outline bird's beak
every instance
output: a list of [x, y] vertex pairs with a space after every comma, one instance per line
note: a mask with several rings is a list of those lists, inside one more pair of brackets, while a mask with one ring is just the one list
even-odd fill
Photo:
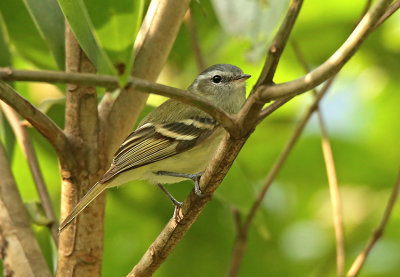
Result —
[[247, 74], [242, 74], [238, 76], [233, 80], [236, 82], [243, 82], [247, 80], [247, 79], [251, 77], [251, 75]]

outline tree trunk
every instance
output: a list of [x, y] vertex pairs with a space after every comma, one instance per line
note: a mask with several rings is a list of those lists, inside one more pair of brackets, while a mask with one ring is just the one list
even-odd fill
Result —
[[[99, 155], [97, 97], [95, 87], [72, 85], [67, 85], [66, 101], [65, 131], [71, 143], [75, 162], [65, 161], [60, 161], [62, 180], [61, 218], [65, 218], [78, 202], [100, 177], [101, 163], [98, 158], [104, 155]], [[59, 243], [59, 252], [57, 272], [57, 276], [100, 276], [103, 246], [105, 194], [103, 193], [78, 216], [76, 220], [60, 234]], [[78, 44], [69, 26], [66, 26], [66, 72], [79, 72], [94, 73], [95, 69]]]

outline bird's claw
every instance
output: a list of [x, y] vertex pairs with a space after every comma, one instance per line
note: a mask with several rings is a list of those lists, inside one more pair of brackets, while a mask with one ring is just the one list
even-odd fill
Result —
[[183, 218], [182, 205], [182, 203], [181, 203], [177, 205], [175, 205], [174, 214], [173, 212], [173, 217], [176, 222], [180, 222]]

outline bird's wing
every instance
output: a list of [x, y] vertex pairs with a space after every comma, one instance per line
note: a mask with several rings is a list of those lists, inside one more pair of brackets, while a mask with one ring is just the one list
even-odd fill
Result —
[[125, 171], [139, 167], [167, 158], [192, 148], [200, 143], [214, 132], [218, 126], [216, 121], [213, 118], [196, 116], [194, 117], [174, 122], [161, 124], [154, 124], [148, 123], [143, 125], [128, 136], [115, 154], [111, 167], [104, 175], [98, 183], [107, 182], [118, 174]]

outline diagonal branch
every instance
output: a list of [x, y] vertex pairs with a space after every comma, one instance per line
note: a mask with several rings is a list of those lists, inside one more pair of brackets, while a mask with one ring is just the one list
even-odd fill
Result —
[[255, 85], [252, 90], [250, 95], [238, 115], [237, 122], [238, 125], [242, 131], [242, 134], [246, 134], [252, 131], [258, 120], [259, 114], [265, 102], [259, 101], [256, 95], [256, 93], [259, 87], [270, 86], [273, 84], [272, 80], [276, 71], [276, 69], [282, 53], [286, 45], [299, 13], [303, 2], [303, 0], [294, 0], [290, 2], [289, 7], [284, 19], [269, 49], [267, 57], [262, 71]]
[[278, 31], [269, 49], [267, 58], [264, 64], [263, 69], [255, 86], [253, 92], [261, 85], [266, 85], [272, 83], [280, 58], [286, 45], [299, 13], [303, 2], [302, 0], [290, 1], [289, 8], [285, 18]]
[[[320, 101], [325, 94], [332, 83], [333, 79], [330, 79], [321, 90], [318, 94], [313, 104], [309, 108], [307, 112], [299, 123], [285, 147], [270, 170], [266, 178], [265, 184], [260, 191], [249, 212], [243, 223], [241, 223], [234, 243], [231, 263], [228, 275], [230, 277], [237, 276], [244, 253], [247, 242], [247, 235], [255, 216], [268, 190], [287, 158], [301, 134], [314, 111], [316, 110]], [[274, 109], [269, 109], [270, 114]]]
[[398, 0], [392, 4], [386, 11], [382, 16], [377, 23], [374, 28], [376, 29], [377, 28], [384, 22], [394, 13], [400, 8], [400, 0]]
[[365, 247], [357, 257], [351, 267], [347, 274], [348, 277], [352, 277], [357, 276], [365, 262], [370, 252], [378, 240], [382, 237], [383, 233], [391, 214], [399, 193], [400, 191], [400, 169], [399, 174], [396, 182], [394, 186], [390, 197], [380, 223], [376, 230], [373, 232], [367, 243]]
[[12, 88], [3, 81], [0, 80], [0, 99], [2, 100], [10, 106], [33, 125], [50, 143], [54, 148], [58, 154], [61, 159], [66, 156], [71, 154], [69, 150], [69, 142], [63, 131], [46, 115], [40, 111], [27, 100]]
[[173, 217], [168, 223], [149, 248], [135, 267], [131, 271], [128, 276], [135, 277], [151, 276], [154, 272], [164, 261], [196, 220], [199, 215], [207, 203], [211, 200], [212, 194], [217, 188], [226, 174], [245, 142], [247, 138], [240, 139], [238, 140], [226, 135], [222, 141], [213, 159], [207, 168], [201, 179], [200, 187], [205, 197], [198, 197], [193, 190], [183, 203], [182, 208], [183, 217], [178, 223]]
[[31, 141], [24, 126], [22, 126], [21, 122], [17, 114], [11, 107], [4, 103], [0, 101], [0, 106], [5, 114], [20, 144], [29, 165], [40, 200], [43, 207], [44, 212], [46, 216], [50, 222], [48, 226], [50, 229], [55, 245], [58, 246], [58, 225], [53, 206], [42, 174], [39, 165], [35, 150]]
[[373, 6], [363, 18], [349, 37], [342, 45], [329, 59], [306, 75], [296, 80], [272, 86], [260, 86], [256, 92], [258, 101], [268, 101], [286, 96], [295, 95], [302, 93], [317, 86], [338, 72], [355, 53], [367, 36], [374, 30], [376, 25], [386, 11], [392, 0], [380, 0]]
[[0, 143], [0, 199], [0, 257], [3, 261], [4, 276], [41, 276], [46, 277], [51, 275], [50, 271], [42, 254], [39, 246], [30, 225], [28, 216], [14, 180], [6, 154], [2, 144]]
[[[336, 251], [337, 273], [338, 277], [344, 276], [345, 260], [344, 235], [343, 228], [342, 212], [338, 181], [334, 162], [332, 149], [322, 113], [319, 106], [316, 111], [320, 128], [322, 140], [321, 139], [323, 153], [329, 186], [333, 218], [336, 241]], [[295, 42], [293, 42], [293, 48], [299, 62], [302, 66], [305, 72], [309, 72], [310, 68], [303, 56], [299, 48]], [[314, 87], [313, 93], [316, 98], [318, 94]], [[367, 2], [367, 8], [369, 3], [371, 2]]]

